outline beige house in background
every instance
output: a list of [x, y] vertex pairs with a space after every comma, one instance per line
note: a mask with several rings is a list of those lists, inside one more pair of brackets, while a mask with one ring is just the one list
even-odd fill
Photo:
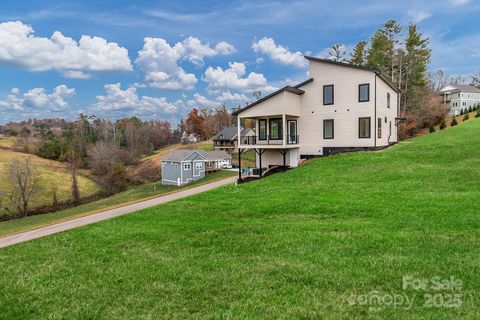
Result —
[[309, 74], [311, 78], [295, 86], [287, 86], [235, 112], [238, 124], [245, 119], [252, 119], [256, 122], [255, 135], [250, 137], [242, 137], [238, 131], [238, 147], [240, 151], [254, 149], [257, 153], [257, 167], [266, 168], [273, 166], [297, 167], [302, 157], [327, 155], [338, 152], [361, 150], [373, 150], [386, 147], [397, 142], [398, 106], [398, 89], [385, 74], [376, 69], [311, 57], [306, 57], [309, 63]]

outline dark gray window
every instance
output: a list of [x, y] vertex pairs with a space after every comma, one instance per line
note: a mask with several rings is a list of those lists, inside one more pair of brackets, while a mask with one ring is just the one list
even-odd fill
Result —
[[377, 135], [378, 139], [381, 139], [382, 137], [382, 119], [380, 118], [378, 118], [377, 123]]
[[282, 118], [277, 118], [273, 119], [270, 119], [269, 126], [269, 130], [270, 140], [279, 140], [283, 139], [283, 133], [282, 122]]
[[323, 86], [323, 105], [333, 105], [334, 103], [334, 85], [327, 85]]
[[266, 140], [267, 136], [267, 124], [266, 119], [259, 119], [259, 134], [258, 139], [261, 140]]
[[391, 100], [390, 95], [390, 93], [387, 93], [387, 108], [390, 108], [391, 103], [390, 105], [390, 98]]
[[364, 118], [359, 118], [359, 138], [370, 138], [371, 136], [371, 129], [370, 131], [371, 123], [371, 118], [369, 117], [362, 117]]
[[332, 119], [327, 119], [323, 121], [323, 138], [326, 139], [334, 139], [334, 120]]
[[361, 102], [365, 102], [369, 101], [369, 84], [360, 84], [359, 87], [359, 97], [358, 101]]

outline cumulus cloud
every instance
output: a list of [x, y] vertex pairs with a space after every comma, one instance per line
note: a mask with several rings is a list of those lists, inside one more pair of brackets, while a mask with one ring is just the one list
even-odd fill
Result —
[[220, 42], [213, 48], [207, 43], [203, 43], [197, 38], [193, 37], [189, 37], [181, 42], [171, 45], [165, 40], [161, 38], [145, 38], [143, 48], [138, 53], [136, 63], [145, 74], [145, 85], [155, 88], [178, 90], [182, 89], [187, 90], [193, 89], [198, 80], [194, 73], [188, 73], [179, 65], [179, 61], [186, 60], [198, 66], [202, 66], [204, 62], [204, 58], [209, 57], [232, 54], [236, 50], [233, 46], [224, 41]]
[[215, 100], [223, 103], [230, 102], [243, 103], [249, 101], [248, 97], [244, 94], [234, 93], [233, 94], [229, 91], [225, 91], [215, 98]]
[[245, 64], [237, 62], [229, 62], [229, 68], [224, 70], [220, 67], [212, 68], [213, 67], [208, 67], [204, 74], [203, 80], [208, 83], [207, 90], [212, 93], [219, 93], [220, 91], [229, 89], [245, 93], [257, 90], [270, 91], [276, 89], [271, 86], [269, 86], [266, 79], [263, 74], [259, 74], [251, 71], [246, 77], [242, 77], [246, 74], [246, 68]]
[[42, 111], [51, 112], [64, 112], [70, 107], [66, 99], [75, 95], [75, 89], [69, 88], [65, 85], [62, 84], [53, 89], [52, 93], [47, 93], [44, 88], [34, 88], [22, 94], [18, 88], [13, 88], [8, 96], [4, 100], [0, 100], [0, 110], [8, 111], [29, 112], [37, 113]]
[[108, 42], [102, 38], [83, 35], [78, 42], [69, 37], [64, 36], [61, 32], [55, 31], [50, 38], [35, 36], [33, 28], [29, 25], [18, 21], [0, 23], [0, 63], [24, 68], [30, 71], [38, 71], [57, 70], [67, 77], [84, 79], [89, 77], [88, 72], [100, 72], [129, 71], [133, 69], [126, 49], [113, 42]]
[[132, 112], [135, 114], [143, 115], [164, 114], [175, 114], [178, 110], [177, 105], [173, 103], [168, 102], [165, 97], [159, 97], [139, 96], [135, 87], [130, 87], [124, 90], [121, 89], [121, 83], [116, 83], [114, 84], [106, 84], [104, 87], [106, 94], [96, 96], [97, 102], [91, 106], [93, 110], [104, 112]]
[[292, 52], [286, 47], [281, 46], [276, 44], [273, 38], [265, 37], [252, 44], [252, 47], [255, 52], [267, 55], [271, 59], [276, 62], [286, 65], [291, 65], [302, 68], [306, 66], [306, 62], [302, 53], [298, 51], [296, 52]]

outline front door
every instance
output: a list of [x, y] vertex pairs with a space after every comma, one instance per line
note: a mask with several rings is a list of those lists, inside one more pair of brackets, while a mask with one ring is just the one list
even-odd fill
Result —
[[289, 120], [288, 123], [288, 136], [287, 138], [288, 144], [296, 144], [297, 142], [297, 121], [295, 120]]

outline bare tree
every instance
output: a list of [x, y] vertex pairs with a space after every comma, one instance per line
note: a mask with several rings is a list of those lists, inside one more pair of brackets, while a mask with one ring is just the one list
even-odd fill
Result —
[[98, 176], [105, 192], [111, 194], [124, 188], [126, 184], [126, 173], [125, 168], [120, 159], [122, 151], [116, 145], [102, 141], [88, 147], [87, 151], [89, 158], [89, 165], [92, 169], [93, 173]]
[[75, 148], [73, 146], [71, 153], [70, 166], [71, 170], [72, 180], [71, 190], [72, 200], [75, 205], [80, 203], [80, 193], [78, 185], [77, 176], [77, 162], [75, 154]]
[[447, 74], [442, 70], [438, 70], [436, 71], [427, 75], [427, 76], [429, 87], [434, 91], [438, 91], [447, 86], [447, 85], [462, 84], [466, 81], [460, 76], [451, 76]]
[[472, 80], [471, 85], [480, 88], [480, 71], [476, 73], [471, 76]]
[[346, 54], [346, 50], [345, 45], [341, 44], [335, 44], [330, 48], [329, 53], [329, 59], [338, 62], [343, 62], [347, 61]]
[[261, 90], [255, 90], [252, 94], [255, 99], [255, 100], [259, 100], [261, 98], [262, 94]]
[[32, 163], [30, 157], [23, 159], [16, 159], [11, 162], [9, 166], [9, 174], [10, 182], [12, 187], [9, 198], [11, 206], [15, 209], [18, 215], [22, 216], [26, 216], [28, 211], [28, 206], [31, 199], [32, 195], [36, 188], [38, 175], [36, 169]]

